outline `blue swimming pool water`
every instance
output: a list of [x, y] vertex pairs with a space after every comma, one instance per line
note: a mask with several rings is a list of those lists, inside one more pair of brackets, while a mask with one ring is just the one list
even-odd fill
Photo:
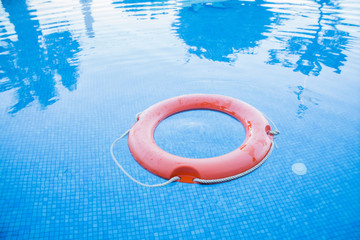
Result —
[[[296, 1], [212, 1], [192, 0], [184, 1], [109, 0], [49, 1], [1, 0], [0, 8], [0, 239], [358, 239], [360, 235], [360, 98], [359, 69], [360, 5], [357, 1], [311, 0]], [[135, 114], [164, 99], [189, 93], [214, 93], [238, 98], [252, 105], [270, 117], [282, 132], [276, 141], [279, 147], [259, 169], [240, 179], [218, 185], [206, 185], [175, 183], [162, 188], [150, 189], [135, 184], [120, 171], [112, 160], [109, 152], [110, 144], [133, 124]], [[220, 155], [232, 150], [241, 144], [244, 134], [242, 126], [230, 117], [216, 112], [197, 111], [178, 114], [161, 123], [155, 133], [155, 140], [165, 150], [183, 156], [197, 158]], [[115, 154], [124, 167], [137, 179], [150, 184], [164, 181], [143, 169], [132, 157], [124, 140], [116, 145]], [[296, 175], [291, 168], [296, 163], [305, 164], [307, 171], [305, 175]]]

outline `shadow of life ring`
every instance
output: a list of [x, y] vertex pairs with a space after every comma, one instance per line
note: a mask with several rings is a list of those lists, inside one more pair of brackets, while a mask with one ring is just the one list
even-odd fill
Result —
[[[267, 120], [261, 112], [248, 104], [237, 99], [220, 95], [198, 94], [192, 94], [171, 98], [158, 103], [148, 108], [138, 116], [138, 121], [131, 127], [128, 138], [128, 143], [130, 151], [133, 156], [139, 164], [149, 171], [165, 179], [170, 179], [175, 176], [181, 177], [178, 181], [188, 183], [199, 183], [198, 179], [203, 180], [209, 180], [224, 179], [232, 180], [231, 177], [254, 170], [267, 158], [271, 151], [273, 143], [273, 136], [270, 134], [271, 128]], [[162, 120], [174, 114], [184, 111], [202, 109], [218, 111], [228, 114], [241, 122], [245, 129], [246, 135], [245, 139], [241, 146], [231, 152], [221, 156], [209, 158], [195, 159], [181, 157], [169, 153], [163, 150], [155, 143], [154, 136], [155, 129]]]

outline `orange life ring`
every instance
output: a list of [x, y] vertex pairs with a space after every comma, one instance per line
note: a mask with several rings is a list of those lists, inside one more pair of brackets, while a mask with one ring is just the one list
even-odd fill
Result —
[[[180, 176], [180, 182], [195, 183], [193, 179], [218, 179], [233, 176], [247, 171], [255, 167], [267, 156], [272, 146], [273, 136], [270, 134], [271, 128], [268, 122], [261, 112], [248, 104], [239, 100], [229, 97], [219, 95], [197, 94], [191, 94], [172, 98], [158, 103], [148, 108], [138, 117], [138, 121], [131, 127], [128, 138], [128, 144], [131, 153], [138, 163], [151, 172], [163, 178], [169, 179], [175, 176]], [[233, 151], [224, 155], [217, 157], [198, 159], [185, 158], [168, 153], [155, 144], [154, 133], [157, 126], [162, 120], [174, 114], [184, 111], [196, 109], [205, 109], [219, 111], [227, 114], [233, 117], [242, 123], [245, 129], [246, 137], [242, 145]]]

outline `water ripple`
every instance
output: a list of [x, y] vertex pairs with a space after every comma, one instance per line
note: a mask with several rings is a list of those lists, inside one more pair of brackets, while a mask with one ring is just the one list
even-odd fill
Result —
[[[30, 1], [20, 0], [14, 3], [4, 0], [0, 6], [0, 93], [16, 88], [18, 101], [8, 111], [14, 113], [36, 100], [44, 108], [60, 99], [61, 91], [59, 85], [69, 92], [76, 89], [82, 57], [91, 60], [97, 68], [105, 69], [110, 66], [126, 66], [130, 68], [137, 65], [158, 70], [164, 63], [177, 62], [187, 63], [193, 59], [235, 66], [243, 54], [258, 56], [254, 67], [261, 68], [264, 64], [288, 68], [307, 76], [319, 76], [326, 67], [339, 75], [346, 63], [349, 52], [355, 53], [359, 52], [359, 16], [360, 4], [356, 1], [317, 0], [289, 1], [285, 2], [278, 0], [264, 1], [206, 0], [190, 0], [174, 1], [158, 0], [152, 1], [144, 0], [102, 1], [98, 0], [60, 1]], [[354, 61], [359, 58], [353, 55]]]

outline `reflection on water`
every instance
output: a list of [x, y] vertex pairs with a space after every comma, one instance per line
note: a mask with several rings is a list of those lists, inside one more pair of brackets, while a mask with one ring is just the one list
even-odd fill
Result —
[[[344, 29], [343, 19], [339, 15], [341, 8], [337, 1], [326, 0], [305, 1], [305, 3], [281, 4], [258, 0], [254, 1], [218, 0], [185, 0], [181, 1], [153, 0], [118, 0], [108, 4], [108, 8], [120, 10], [122, 14], [105, 18], [103, 13], [96, 20], [102, 30], [102, 34], [106, 36], [106, 29], [116, 32], [117, 28], [106, 28], [108, 25], [127, 22], [128, 18], [150, 21], [149, 27], [159, 24], [144, 34], [151, 40], [158, 32], [160, 27], [166, 26], [167, 34], [186, 44], [187, 51], [192, 55], [207, 60], [232, 64], [243, 54], [251, 54], [262, 53], [257, 55], [259, 67], [263, 64], [276, 65], [292, 69], [307, 78], [300, 84], [289, 83], [291, 90], [299, 101], [298, 117], [302, 117], [309, 106], [318, 104], [318, 100], [306, 88], [306, 82], [319, 75], [324, 67], [330, 68], [336, 73], [340, 73], [347, 57], [345, 53], [351, 37]], [[43, 108], [57, 101], [59, 88], [63, 87], [70, 91], [76, 89], [78, 74], [78, 54], [80, 50], [79, 42], [75, 40], [71, 32], [58, 27], [60, 22], [51, 22], [48, 27], [53, 27], [52, 33], [46, 34], [33, 10], [29, 10], [26, 0], [11, 1], [1, 0], [4, 9], [8, 15], [8, 20], [14, 27], [16, 35], [8, 33], [4, 23], [0, 21], [0, 92], [12, 90], [16, 92], [16, 104], [10, 107], [9, 112], [16, 113], [34, 101], [38, 101]], [[79, 14], [82, 19], [77, 22], [85, 22], [86, 36], [91, 39], [95, 36], [93, 27], [94, 19], [91, 14], [91, 5], [94, 0], [79, 0], [80, 6]], [[143, 47], [135, 44], [150, 44], [144, 40], [132, 39], [126, 35], [134, 44], [132, 48]], [[170, 51], [154, 47], [155, 51], [170, 55], [174, 54], [178, 50]], [[153, 53], [149, 47], [146, 52], [136, 51], [142, 53], [141, 57], [151, 58]], [[180, 46], [161, 39], [159, 45]], [[127, 32], [138, 31], [129, 25]], [[99, 59], [108, 57], [99, 54]], [[165, 21], [151, 21], [158, 18]], [[69, 22], [65, 21], [61, 21], [62, 25]], [[162, 24], [169, 20], [169, 25]], [[185, 56], [174, 56], [181, 59]], [[60, 17], [64, 17], [59, 9]], [[146, 27], [140, 31], [147, 31]], [[120, 54], [115, 58], [122, 58]], [[164, 18], [158, 17], [165, 14]], [[45, 17], [40, 15], [40, 20]], [[59, 13], [55, 9], [54, 14]], [[81, 23], [81, 29], [85, 28]]]
[[81, 9], [84, 16], [84, 20], [86, 29], [86, 33], [89, 38], [93, 38], [95, 35], [94, 36], [93, 24], [94, 20], [91, 14], [91, 6], [92, 0], [80, 0], [81, 6], [82, 4], [82, 9]]
[[[306, 89], [307, 75], [319, 76], [324, 65], [339, 73], [346, 60], [344, 52], [348, 43], [349, 33], [338, 29], [342, 19], [337, 15], [340, 8], [337, 3], [329, 0], [315, 1], [316, 6], [296, 16], [291, 16], [283, 11], [275, 11], [262, 1], [223, 1], [203, 2], [199, 1], [191, 1], [179, 10], [178, 19], [173, 25], [177, 34], [189, 47], [189, 53], [194, 54], [199, 57], [214, 61], [231, 62], [236, 60], [236, 55], [252, 52], [255, 47], [260, 46], [261, 41], [272, 35], [275, 41], [281, 47], [268, 50], [268, 60], [263, 60], [268, 64], [275, 65], [279, 64], [287, 68], [293, 68], [295, 72], [300, 72], [306, 76], [303, 84], [295, 87], [293, 91], [299, 101], [297, 116], [301, 119], [310, 105], [318, 105], [318, 100]], [[296, 26], [303, 26], [294, 28], [291, 21], [296, 21]], [[282, 8], [273, 4], [274, 8]], [[324, 11], [324, 6], [329, 8]]]
[[[339, 9], [338, 5], [328, 0], [323, 1], [317, 1], [319, 8], [318, 6], [317, 18], [312, 18], [313, 22], [306, 26], [300, 29], [296, 29], [291, 32], [280, 33], [277, 38], [282, 44], [282, 48], [278, 49], [273, 49], [269, 51], [270, 57], [267, 63], [272, 64], [280, 64], [285, 67], [293, 68], [295, 72], [300, 72], [305, 75], [311, 75], [318, 76], [322, 69], [322, 64], [331, 68], [337, 73], [341, 72], [340, 66], [343, 66], [347, 56], [343, 53], [348, 42], [349, 33], [338, 29], [341, 24], [341, 18], [337, 16], [336, 11], [331, 11], [323, 12], [324, 5], [331, 6], [332, 9]], [[301, 36], [297, 34], [301, 32]]]
[[12, 89], [16, 90], [17, 103], [10, 108], [9, 113], [15, 113], [19, 111], [35, 100], [39, 102], [42, 107], [55, 103], [57, 94], [56, 84], [59, 82], [67, 89], [71, 91], [76, 89], [76, 85], [78, 76], [78, 62], [76, 55], [80, 50], [79, 44], [72, 36], [70, 32], [65, 31], [44, 35], [39, 28], [39, 22], [34, 15], [34, 11], [29, 10], [25, 0], [12, 1], [6, 0], [2, 0], [3, 7], [9, 16], [9, 20], [14, 27], [18, 39], [14, 41], [2, 34], [2, 43], [0, 50], [0, 93]]
[[193, 4], [187, 7], [182, 8], [179, 12], [177, 21], [173, 25], [179, 37], [190, 47], [189, 52], [203, 58], [215, 61], [229, 62], [234, 61], [233, 53], [251, 53], [253, 48], [259, 45], [260, 41], [266, 38], [264, 33], [270, 31], [270, 25], [274, 18], [274, 14], [268, 8], [263, 6], [261, 1], [252, 2], [244, 1], [226, 1], [224, 2], [218, 1], [210, 3], [208, 2], [203, 3], [199, 2]]
[[[299, 72], [306, 76], [302, 84], [295, 87], [290, 87], [297, 98], [299, 102], [297, 112], [297, 117], [302, 119], [309, 107], [318, 105], [319, 100], [314, 95], [306, 86], [309, 76], [319, 76], [324, 65], [334, 70], [334, 72], [339, 74], [343, 65], [346, 61], [346, 55], [344, 54], [350, 37], [348, 33], [338, 29], [342, 25], [341, 18], [337, 16], [340, 9], [339, 5], [335, 2], [328, 0], [320, 1], [315, 1], [318, 6], [314, 12], [309, 12], [307, 16], [303, 19], [299, 19], [298, 22], [306, 22], [305, 26], [285, 31], [280, 31], [275, 38], [281, 43], [281, 48], [278, 48], [269, 50], [269, 57], [268, 64], [276, 65], [280, 65], [287, 68], [292, 68], [295, 72]], [[325, 12], [324, 7], [329, 7]]]
[[150, 0], [152, 1], [146, 0], [115, 0], [111, 3], [114, 4], [115, 8], [120, 8], [122, 9], [130, 15], [133, 16], [137, 17], [138, 20], [157, 19], [155, 18], [159, 15], [169, 14], [168, 10], [173, 3], [172, 4], [170, 3], [166, 0]]
[[[338, 29], [342, 19], [336, 15], [338, 13], [333, 9], [339, 9], [338, 5], [328, 0], [315, 2], [319, 5], [317, 11], [306, 17], [314, 21], [300, 28], [286, 27], [289, 18], [287, 13], [277, 14], [262, 1], [218, 1], [210, 2], [192, 1], [179, 10], [178, 17], [173, 26], [177, 34], [189, 47], [189, 52], [203, 58], [215, 61], [229, 62], [234, 61], [234, 53], [251, 53], [254, 48], [260, 45], [260, 41], [265, 39], [280, 26], [284, 28], [275, 34], [276, 41], [280, 42], [281, 47], [269, 50], [269, 58], [266, 62], [273, 65], [280, 64], [285, 67], [290, 68], [305, 75], [319, 76], [323, 65], [333, 68], [336, 73], [340, 73], [340, 67], [344, 65], [346, 58], [344, 51], [348, 42], [349, 33]], [[331, 7], [331, 11], [323, 11], [324, 5]], [[299, 16], [298, 24], [304, 21]]]
[[298, 101], [298, 108], [296, 113], [298, 118], [303, 118], [307, 109], [312, 105], [314, 106], [319, 105], [320, 100], [316, 97], [315, 93], [312, 92], [308, 89], [306, 87], [308, 79], [308, 76], [305, 76], [305, 77], [302, 84], [295, 87], [290, 87], [291, 91], [295, 94]]

